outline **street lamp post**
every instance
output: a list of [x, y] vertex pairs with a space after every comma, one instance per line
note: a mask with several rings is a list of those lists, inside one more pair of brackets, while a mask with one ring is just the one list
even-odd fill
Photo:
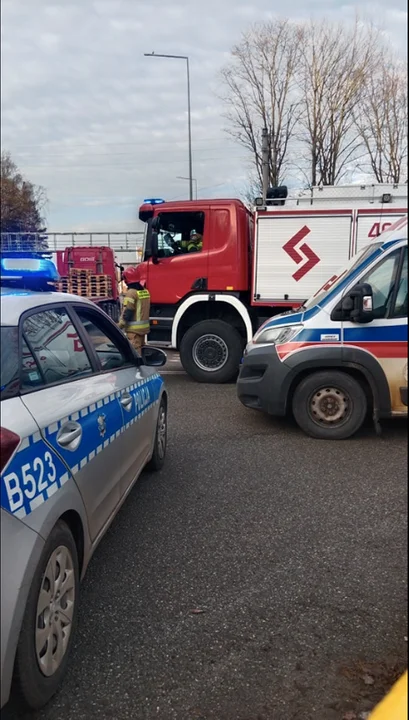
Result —
[[190, 85], [190, 81], [189, 60], [188, 56], [164, 54], [157, 54], [154, 52], [143, 54], [147, 57], [153, 57], [186, 60], [187, 80], [187, 93], [188, 115], [188, 142], [189, 164], [189, 190], [190, 200], [193, 200], [193, 181], [192, 158], [192, 148], [191, 125], [191, 108]]
[[[195, 185], [195, 199], [197, 200], [198, 195], [197, 192], [197, 180], [196, 178], [192, 178], [192, 181]], [[186, 180], [190, 181], [190, 179], [189, 177], [181, 176], [176, 176], [176, 179]]]

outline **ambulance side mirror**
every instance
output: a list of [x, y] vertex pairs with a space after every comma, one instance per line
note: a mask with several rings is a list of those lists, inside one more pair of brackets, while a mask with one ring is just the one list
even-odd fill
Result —
[[342, 321], [350, 321], [355, 323], [364, 324], [372, 322], [374, 318], [373, 307], [373, 294], [372, 287], [367, 283], [359, 283], [346, 294], [333, 310], [331, 316], [331, 320]]
[[350, 291], [349, 296], [353, 302], [354, 306], [350, 314], [350, 318], [351, 322], [361, 323], [364, 324], [372, 322], [374, 318], [373, 307], [373, 294], [372, 287], [366, 283], [361, 283], [357, 285]]

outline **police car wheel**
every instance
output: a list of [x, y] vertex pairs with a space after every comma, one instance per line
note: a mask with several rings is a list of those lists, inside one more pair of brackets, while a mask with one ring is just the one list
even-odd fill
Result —
[[28, 597], [16, 655], [14, 685], [14, 695], [20, 705], [33, 710], [43, 707], [55, 693], [65, 673], [76, 625], [79, 588], [79, 569], [77, 547], [67, 524], [60, 520], [53, 529], [46, 543], [32, 582]]
[[164, 465], [165, 461], [167, 445], [167, 402], [165, 397], [163, 397], [159, 408], [156, 430], [152, 457], [148, 465], [149, 470], [157, 471], [161, 470]]
[[182, 365], [187, 373], [198, 382], [211, 383], [225, 383], [234, 379], [237, 375], [243, 350], [243, 341], [238, 331], [226, 322], [219, 320], [206, 320], [198, 323], [188, 330], [183, 337], [180, 346], [180, 357]]
[[337, 371], [318, 372], [304, 378], [297, 387], [294, 394], [292, 406], [295, 419], [297, 423], [305, 433], [315, 438], [340, 440], [348, 438], [358, 431], [365, 419], [367, 412], [367, 400], [365, 392], [357, 380], [346, 373]]

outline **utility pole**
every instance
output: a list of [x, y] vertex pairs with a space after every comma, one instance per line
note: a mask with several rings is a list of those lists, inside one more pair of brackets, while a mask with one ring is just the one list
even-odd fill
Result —
[[151, 53], [144, 53], [145, 57], [151, 57], [173, 59], [183, 60], [186, 62], [187, 84], [187, 104], [188, 126], [188, 157], [189, 179], [189, 199], [193, 201], [193, 171], [192, 148], [191, 112], [191, 102], [190, 79], [189, 56], [162, 54], [157, 54], [153, 52]]
[[266, 206], [267, 193], [269, 181], [269, 141], [267, 128], [263, 128], [262, 133], [262, 192], [263, 206]]

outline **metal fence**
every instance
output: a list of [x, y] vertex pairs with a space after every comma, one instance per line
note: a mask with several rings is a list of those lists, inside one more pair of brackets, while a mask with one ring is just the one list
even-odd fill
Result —
[[2, 251], [21, 250], [48, 250], [53, 253], [58, 250], [62, 250], [69, 246], [107, 246], [111, 248], [115, 251], [128, 251], [132, 252], [142, 249], [143, 241], [143, 232], [118, 232], [113, 232], [45, 233], [0, 233], [1, 247]]

